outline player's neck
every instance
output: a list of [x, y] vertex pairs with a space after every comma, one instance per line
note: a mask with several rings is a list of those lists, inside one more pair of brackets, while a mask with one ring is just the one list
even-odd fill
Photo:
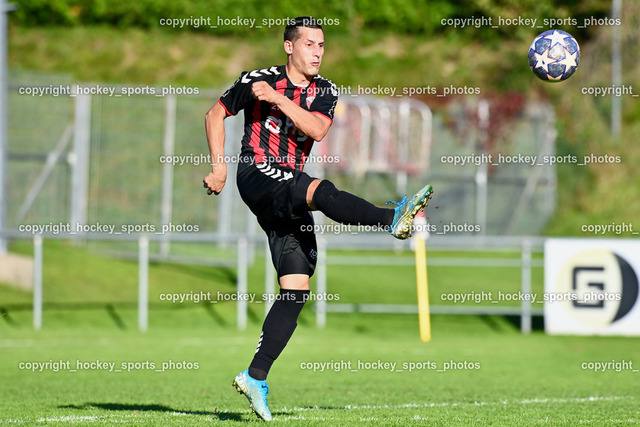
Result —
[[292, 83], [299, 86], [306, 86], [310, 83], [314, 76], [307, 76], [299, 72], [289, 61], [285, 67], [287, 76]]

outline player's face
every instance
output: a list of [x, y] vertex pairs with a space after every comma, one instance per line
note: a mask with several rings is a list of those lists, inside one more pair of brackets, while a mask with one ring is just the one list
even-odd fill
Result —
[[285, 42], [285, 49], [290, 56], [291, 63], [297, 72], [305, 76], [311, 77], [318, 74], [324, 52], [324, 39], [323, 30], [303, 27], [298, 29], [298, 38], [288, 46]]

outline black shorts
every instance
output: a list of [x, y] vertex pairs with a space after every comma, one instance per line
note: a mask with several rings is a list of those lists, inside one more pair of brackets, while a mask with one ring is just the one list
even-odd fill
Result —
[[249, 162], [239, 162], [237, 176], [237, 185], [242, 199], [256, 216], [259, 223], [267, 235], [273, 263], [279, 277], [289, 274], [300, 274], [313, 275], [317, 260], [317, 246], [314, 230], [314, 220], [305, 199], [308, 187], [314, 179], [302, 171], [285, 168], [274, 162], [267, 162], [256, 164]]

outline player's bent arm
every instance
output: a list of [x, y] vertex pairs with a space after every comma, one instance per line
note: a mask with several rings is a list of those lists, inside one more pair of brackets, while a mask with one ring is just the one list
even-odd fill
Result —
[[224, 120], [228, 114], [222, 105], [217, 101], [210, 109], [205, 116], [205, 124], [206, 134], [211, 155], [212, 165], [212, 172], [206, 177], [204, 181], [208, 188], [208, 194], [219, 194], [222, 190], [225, 184], [227, 175], [227, 168], [224, 156], [224, 147], [225, 137]]
[[324, 138], [332, 124], [331, 120], [326, 116], [308, 111], [295, 104], [293, 101], [281, 94], [277, 99], [276, 104], [280, 109], [293, 123], [296, 128], [303, 133], [314, 140], [319, 141]]

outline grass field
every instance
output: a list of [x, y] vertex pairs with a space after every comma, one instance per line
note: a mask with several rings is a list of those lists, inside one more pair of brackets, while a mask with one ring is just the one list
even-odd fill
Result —
[[[582, 369], [582, 363], [630, 360], [637, 356], [637, 340], [617, 338], [557, 338], [537, 333], [524, 337], [500, 318], [472, 319], [439, 315], [433, 318], [433, 341], [427, 344], [419, 342], [415, 316], [332, 315], [325, 330], [302, 324], [270, 374], [270, 406], [277, 422], [295, 425], [352, 425], [360, 423], [391, 425], [427, 424], [432, 425], [576, 425], [627, 424], [640, 422], [638, 407], [638, 373], [630, 370], [598, 372]], [[256, 344], [257, 323], [243, 333], [207, 322], [181, 328], [177, 319], [162, 327], [155, 327], [148, 333], [91, 328], [84, 325], [62, 331], [2, 333], [2, 403], [1, 423], [75, 422], [80, 423], [186, 424], [191, 425], [256, 421], [244, 398], [236, 394], [230, 384], [235, 373], [245, 368]], [[67, 362], [70, 369], [36, 371], [20, 370], [20, 362]], [[113, 362], [121, 372], [93, 369], [79, 369], [78, 363]], [[308, 369], [313, 362], [323, 362], [328, 371]], [[157, 373], [171, 361], [178, 364]], [[458, 369], [444, 369], [456, 362]]]
[[[329, 314], [327, 328], [317, 329], [312, 305], [304, 310], [294, 337], [271, 371], [269, 403], [277, 423], [293, 425], [573, 425], [630, 424], [640, 422], [638, 338], [551, 337], [538, 330], [527, 336], [521, 335], [516, 325], [503, 317], [433, 316], [433, 338], [428, 344], [419, 341], [416, 315]], [[159, 303], [159, 292], [217, 291], [233, 292], [234, 271], [221, 268], [153, 264], [150, 269], [151, 291], [150, 331], [143, 333], [136, 331], [135, 287], [136, 263], [110, 259], [53, 241], [45, 247], [45, 325], [42, 331], [31, 330], [31, 311], [19, 308], [30, 301], [30, 294], [0, 286], [0, 362], [1, 400], [0, 424], [72, 423], [81, 425], [123, 423], [161, 425], [258, 422], [245, 400], [230, 387], [233, 376], [248, 365], [255, 346], [264, 311], [261, 305], [251, 306], [248, 329], [236, 330], [234, 303], [212, 305]], [[412, 267], [396, 267], [384, 276], [371, 267], [336, 266], [329, 270], [330, 292], [338, 292], [346, 300], [416, 302]], [[448, 289], [478, 289], [491, 285], [516, 288], [509, 276], [490, 270], [475, 278], [463, 269], [443, 268], [430, 270], [431, 301]], [[253, 292], [260, 292], [263, 264], [258, 261], [250, 273]], [[596, 372], [590, 362], [612, 362], [604, 372]], [[18, 244], [13, 249], [27, 254], [28, 245]], [[84, 266], [69, 276], [68, 265]]]

